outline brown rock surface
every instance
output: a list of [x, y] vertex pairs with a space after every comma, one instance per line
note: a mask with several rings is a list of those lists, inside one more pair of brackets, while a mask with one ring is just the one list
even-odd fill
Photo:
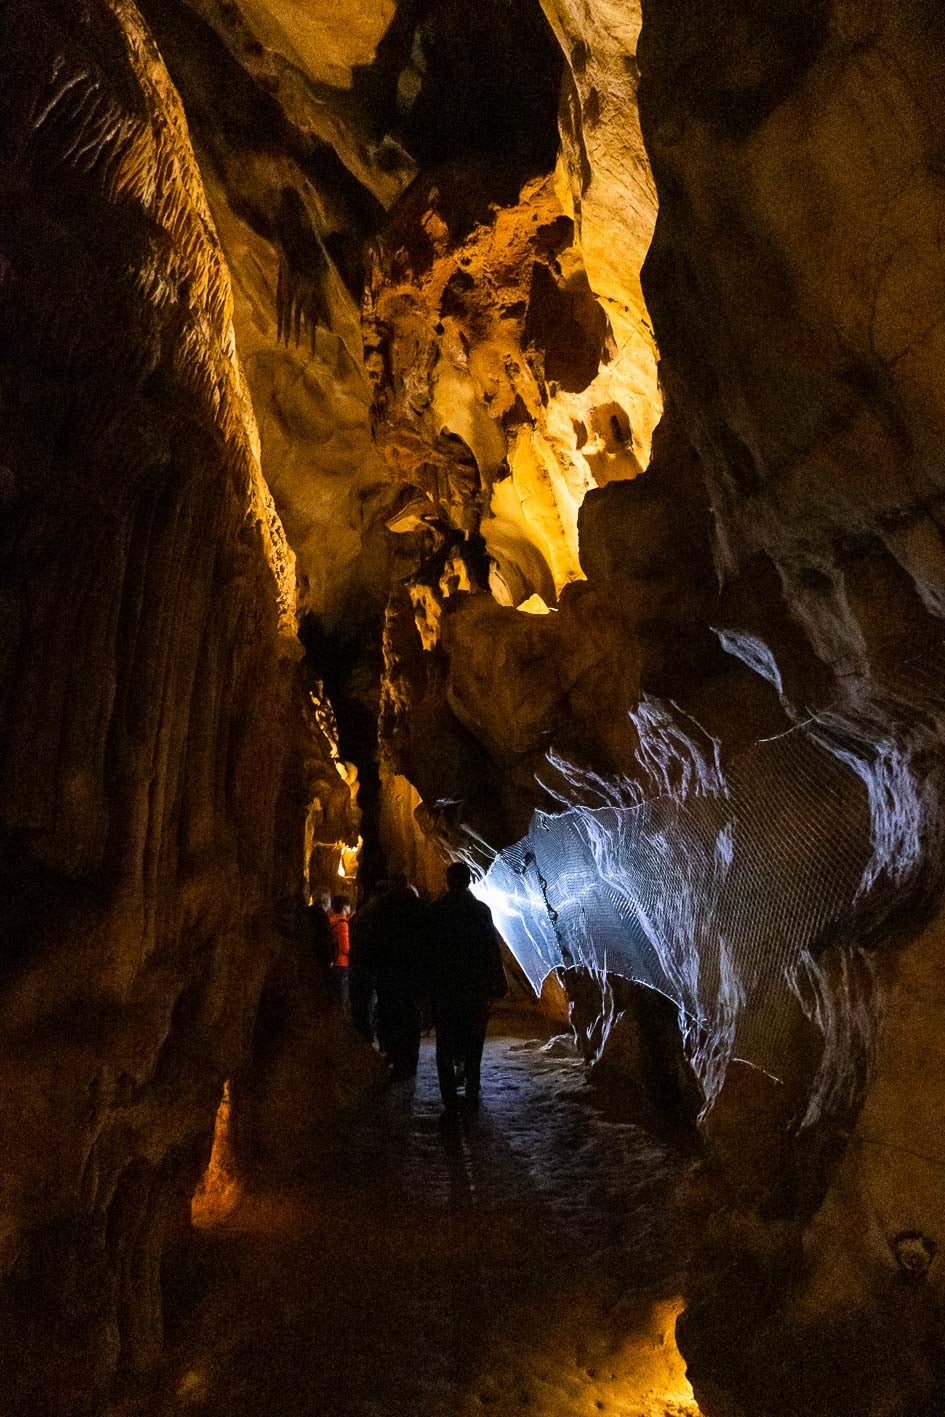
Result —
[[230, 288], [175, 92], [136, 9], [122, 0], [76, 8], [50, 4], [7, 4], [0, 109], [5, 146], [0, 274], [3, 497], [0, 744], [3, 921], [0, 1267], [3, 1275], [3, 1384], [8, 1411], [74, 1414], [94, 1409], [113, 1370], [147, 1371], [161, 1353], [161, 1254], [184, 1224], [189, 1197], [205, 1164], [222, 1083], [242, 1066], [262, 979], [276, 945], [271, 935], [273, 892], [300, 888], [305, 815], [304, 768], [285, 756], [288, 742], [305, 743], [309, 760], [330, 756], [298, 714], [293, 557], [259, 471], [257, 431], [234, 345]]
[[[795, 705], [834, 704], [835, 747], [849, 750], [871, 792], [875, 839], [897, 838], [884, 867], [903, 888], [920, 862], [937, 874], [939, 726], [918, 727], [909, 701], [929, 692], [921, 683], [943, 591], [941, 401], [939, 358], [942, 193], [936, 167], [943, 136], [939, 91], [945, 48], [940, 11], [929, 4], [791, 4], [763, 16], [746, 6], [709, 5], [698, 18], [672, 2], [647, 5], [641, 42], [641, 114], [660, 198], [660, 215], [643, 282], [661, 349], [661, 377], [705, 469], [715, 560], [726, 583], [717, 623], [748, 631], [766, 646]], [[929, 1189], [928, 1162], [901, 1150], [889, 1119], [899, 1108], [914, 1113], [909, 1082], [942, 1032], [928, 991], [905, 984], [923, 970], [924, 945], [912, 943], [878, 970], [887, 1012], [878, 1032], [876, 1066], [861, 1115], [892, 1149], [875, 1156], [855, 1140], [804, 1243], [808, 1268], [799, 1267], [797, 1245], [729, 1241], [713, 1261], [716, 1288], [700, 1289], [682, 1341], [707, 1413], [910, 1411], [930, 1403], [940, 1381], [928, 1344], [941, 1307], [934, 1272], [926, 1264], [919, 1279], [896, 1275], [895, 1225], [938, 1245], [942, 1217]], [[768, 1292], [733, 1342], [722, 1333], [742, 1305], [736, 1271], [753, 1292]], [[881, 1243], [874, 1239], [890, 1181], [897, 1196]], [[761, 592], [766, 579], [785, 608]]]
[[656, 349], [639, 279], [656, 218], [656, 194], [639, 124], [636, 93], [638, 74], [636, 51], [641, 23], [640, 4], [614, 0], [596, 0], [592, 5], [569, 0], [542, 0], [543, 8], [565, 55], [567, 67], [559, 121], [562, 141], [562, 164], [566, 175], [578, 240], [591, 287], [606, 313], [618, 344], [615, 372], [631, 393], [626, 405], [634, 428], [640, 436], [640, 462], [646, 467], [650, 437], [662, 404], [657, 385]]
[[339, 9], [301, 23], [302, 7], [243, 7], [147, 0], [142, 7], [183, 96], [217, 227], [233, 280], [235, 327], [260, 430], [262, 468], [297, 558], [300, 607], [336, 621], [342, 613], [365, 529], [385, 515], [388, 498], [384, 468], [371, 443], [368, 416], [370, 389], [363, 370], [357, 298], [360, 280], [360, 246], [414, 172], [406, 153], [381, 155], [369, 136], [369, 116], [350, 92], [350, 63], [369, 61], [391, 11], [381, 6], [374, 21], [359, 15], [350, 26], [339, 25]]
[[491, 586], [502, 603], [516, 606], [536, 592], [551, 603], [565, 584], [579, 577], [576, 516], [588, 488], [637, 473], [649, 442], [627, 409], [620, 375], [609, 368], [616, 352], [609, 323], [588, 282], [573, 227], [552, 177], [529, 178], [525, 171], [467, 162], [414, 185], [380, 235], [365, 308], [366, 361], [375, 389], [373, 416], [376, 442], [394, 472], [427, 496], [426, 519], [482, 532], [495, 562]]

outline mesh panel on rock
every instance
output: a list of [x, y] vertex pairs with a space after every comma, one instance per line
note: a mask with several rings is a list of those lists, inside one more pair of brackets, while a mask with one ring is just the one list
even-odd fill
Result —
[[[742, 1059], [777, 1077], [784, 1075], [792, 1028], [799, 1005], [819, 1027], [828, 1046], [842, 1036], [846, 1053], [852, 1051], [857, 1000], [828, 996], [817, 959], [829, 942], [851, 943], [902, 903], [934, 841], [939, 813], [935, 781], [916, 772], [924, 750], [942, 743], [942, 647], [897, 670], [854, 712], [825, 714], [775, 739], [758, 742], [732, 763], [724, 783], [626, 806], [573, 807], [555, 816], [536, 812], [526, 837], [500, 854], [475, 889], [492, 907], [497, 924], [537, 992], [552, 969], [575, 967], [623, 976], [662, 992], [677, 1004], [686, 1049], [711, 1104], [732, 1058]], [[854, 1067], [834, 1052], [832, 1068]]]

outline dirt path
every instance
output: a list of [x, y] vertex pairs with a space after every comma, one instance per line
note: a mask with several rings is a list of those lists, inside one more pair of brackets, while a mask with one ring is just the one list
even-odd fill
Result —
[[171, 1385], [156, 1411], [216, 1417], [515, 1417], [641, 1416], [696, 1413], [672, 1337], [681, 1249], [671, 1195], [684, 1163], [634, 1127], [608, 1121], [594, 1109], [579, 1066], [519, 1040], [493, 1037], [486, 1046], [481, 1113], [454, 1130], [442, 1128], [431, 1045], [424, 1044], [417, 1086], [393, 1086], [359, 1118], [341, 1146], [329, 1147], [305, 1189], [248, 1198], [228, 1221], [203, 1234], [204, 1298], [175, 1356]]

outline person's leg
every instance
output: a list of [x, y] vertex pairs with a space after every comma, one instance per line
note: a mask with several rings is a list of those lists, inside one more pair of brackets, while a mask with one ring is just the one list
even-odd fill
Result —
[[480, 1081], [481, 1063], [489, 1015], [489, 1005], [487, 1003], [470, 1008], [465, 1021], [464, 1053], [465, 1067], [465, 1092], [467, 1100], [472, 1103], [478, 1102], [480, 1091]]
[[362, 971], [350, 965], [350, 994], [352, 1022], [357, 1031], [369, 1044], [374, 1042], [373, 1022], [371, 1016], [371, 1006], [372, 984], [370, 978]]
[[390, 1022], [391, 1048], [390, 1057], [395, 1077], [403, 1079], [413, 1075], [416, 1070], [417, 1058], [419, 1051], [419, 1036], [417, 1040], [416, 1055], [413, 1049], [413, 1013], [412, 1000], [399, 991], [391, 997]]
[[456, 1107], [457, 1097], [454, 1070], [455, 1020], [451, 1011], [439, 1005], [435, 1011], [436, 1047], [436, 1060], [439, 1086], [444, 1106], [451, 1108]]
[[405, 1014], [404, 1055], [405, 1071], [412, 1076], [416, 1074], [418, 1068], [422, 1027], [421, 1022], [421, 1012], [419, 1003], [414, 997], [407, 1002]]
[[347, 967], [341, 967], [333, 966], [331, 972], [332, 986], [343, 1011], [347, 1014], [350, 1012], [349, 995], [349, 971]]
[[386, 982], [379, 979], [377, 985], [376, 1030], [380, 1051], [390, 1063], [393, 1046], [393, 1031], [392, 1027], [389, 988]]

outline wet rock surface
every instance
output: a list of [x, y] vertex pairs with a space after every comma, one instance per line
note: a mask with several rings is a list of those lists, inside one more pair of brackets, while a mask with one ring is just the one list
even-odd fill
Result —
[[121, 1411], [158, 1417], [190, 1411], [208, 1417], [292, 1417], [324, 1412], [343, 1417], [468, 1417], [485, 1411], [541, 1417], [618, 1412], [625, 1417], [697, 1417], [672, 1335], [687, 1241], [673, 1197], [688, 1161], [595, 1106], [580, 1064], [532, 1041], [495, 1036], [486, 1044], [481, 1111], [451, 1129], [442, 1126], [431, 1044], [424, 1044], [417, 1084], [389, 1087], [337, 1137], [315, 1136], [305, 1182], [290, 1190], [258, 1190], [222, 1225], [203, 1232], [189, 1271], [191, 1309], [177, 1314], [178, 1332], [164, 1397]]

